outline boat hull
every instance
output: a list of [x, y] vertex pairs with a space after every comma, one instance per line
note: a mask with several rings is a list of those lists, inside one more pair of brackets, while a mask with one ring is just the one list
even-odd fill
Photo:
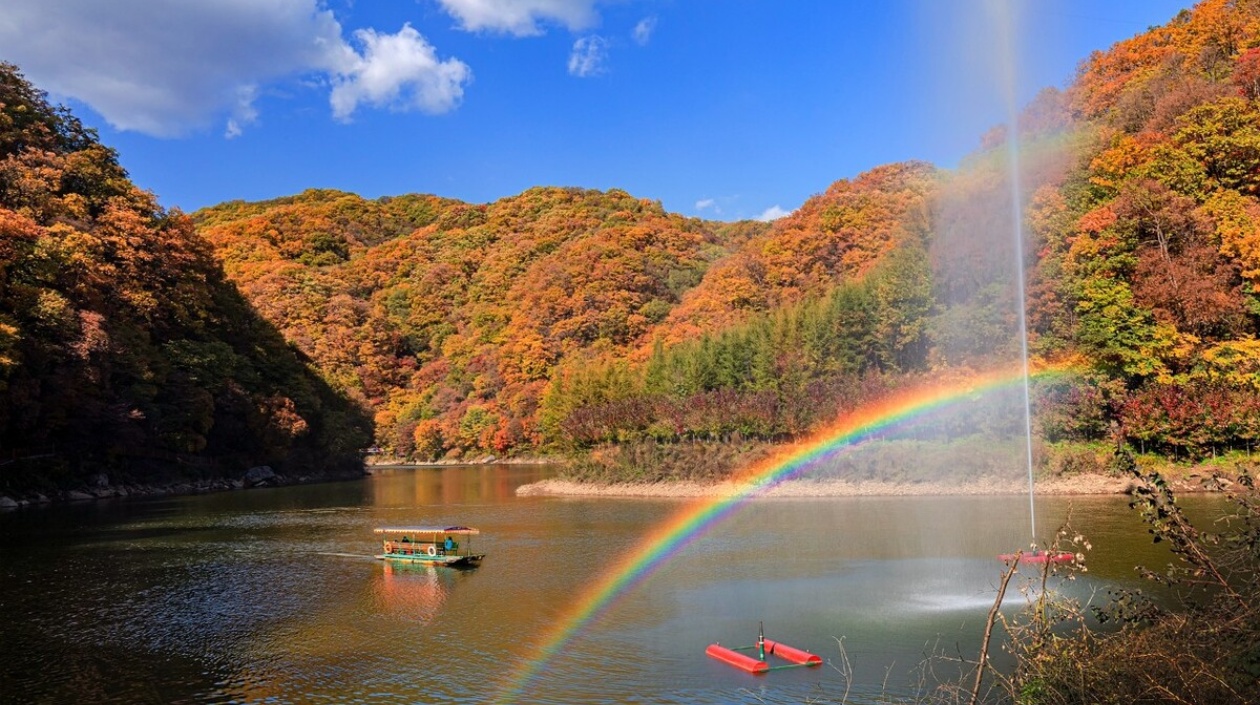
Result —
[[376, 557], [383, 560], [397, 561], [427, 565], [454, 567], [474, 567], [479, 565], [486, 554], [452, 555], [441, 555], [431, 556], [424, 553], [406, 554], [388, 553], [379, 555]]

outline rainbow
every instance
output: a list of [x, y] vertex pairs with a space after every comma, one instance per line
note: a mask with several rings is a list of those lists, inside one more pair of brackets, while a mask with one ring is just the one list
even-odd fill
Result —
[[[739, 490], [727, 496], [700, 499], [690, 503], [651, 531], [638, 546], [621, 557], [538, 642], [532, 657], [511, 672], [492, 703], [516, 703], [543, 667], [587, 625], [611, 609], [616, 599], [649, 578], [673, 556], [720, 523], [746, 501], [795, 476], [822, 459], [876, 437], [890, 429], [941, 410], [952, 403], [1023, 382], [1023, 367], [902, 391], [855, 411], [827, 429], [740, 473], [736, 479]], [[1063, 373], [1068, 368], [1061, 366], [1035, 372], [1032, 377], [1043, 378]]]

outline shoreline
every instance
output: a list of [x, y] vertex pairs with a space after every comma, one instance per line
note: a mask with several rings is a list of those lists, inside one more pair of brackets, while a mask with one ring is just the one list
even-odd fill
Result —
[[[1005, 478], [984, 477], [962, 482], [896, 482], [876, 480], [791, 480], [760, 489], [749, 483], [681, 481], [626, 483], [594, 483], [551, 478], [520, 486], [514, 491], [517, 497], [589, 497], [680, 499], [718, 499], [751, 496], [762, 498], [813, 498], [858, 497], [1024, 495], [1028, 492], [1027, 482]], [[78, 489], [11, 496], [0, 494], [0, 511], [114, 499], [192, 495], [292, 485], [315, 484], [365, 479], [380, 470], [395, 468], [432, 468], [471, 467], [493, 464], [518, 465], [544, 465], [556, 463], [550, 458], [485, 458], [471, 461], [405, 462], [366, 463], [360, 471], [317, 473], [286, 477], [265, 466], [253, 468], [242, 477], [178, 481], [162, 485], [111, 483], [100, 474], [101, 481]], [[1083, 473], [1034, 480], [1034, 492], [1047, 496], [1092, 496], [1125, 494], [1137, 484], [1130, 478], [1095, 473]], [[1201, 484], [1201, 476], [1193, 473], [1165, 479], [1177, 494], [1214, 492]]]
[[166, 483], [153, 483], [111, 482], [107, 474], [101, 473], [90, 478], [89, 483], [69, 490], [30, 491], [26, 493], [0, 494], [0, 512], [30, 508], [88, 503], [92, 502], [136, 498], [175, 497], [300, 485], [318, 484], [359, 480], [368, 477], [369, 473], [366, 467], [361, 470], [328, 470], [296, 475], [279, 474], [266, 465], [251, 468], [239, 476], [176, 480]]
[[[553, 478], [521, 486], [516, 491], [517, 496], [691, 498], [723, 499], [749, 495], [784, 498], [837, 497], [1001, 495], [1019, 495], [1028, 493], [1028, 483], [995, 478], [982, 478], [960, 483], [933, 482], [905, 483], [872, 480], [854, 481], [833, 480], [829, 481], [791, 480], [762, 489], [748, 483], [704, 483], [689, 481], [670, 482], [597, 484], [571, 481]], [[1135, 483], [1129, 478], [1096, 474], [1083, 474], [1035, 480], [1034, 491], [1039, 495], [1080, 496], [1117, 495], [1126, 493]], [[1193, 481], [1170, 482], [1178, 492], [1203, 492], [1203, 488]]]
[[563, 461], [551, 458], [530, 456], [501, 458], [491, 455], [473, 459], [444, 459], [433, 461], [409, 461], [391, 457], [371, 456], [365, 459], [364, 465], [369, 475], [373, 468], [439, 468], [490, 465], [547, 465], [558, 464]]
[[479, 458], [422, 462], [410, 462], [394, 458], [366, 459], [361, 467], [348, 471], [331, 470], [291, 475], [277, 473], [268, 466], [256, 466], [239, 475], [197, 479], [182, 479], [164, 483], [112, 482], [106, 473], [96, 474], [83, 484], [71, 489], [47, 489], [7, 494], [0, 491], [0, 512], [36, 507], [87, 503], [95, 501], [133, 498], [174, 497], [266, 488], [361, 480], [387, 469], [441, 469], [490, 465], [545, 465], [558, 463], [554, 458], [538, 457], [499, 458], [492, 455]]

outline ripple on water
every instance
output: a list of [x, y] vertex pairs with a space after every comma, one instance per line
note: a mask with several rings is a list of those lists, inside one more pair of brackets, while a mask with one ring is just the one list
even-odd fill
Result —
[[[14, 701], [126, 703], [481, 703], [524, 663], [592, 585], [651, 529], [675, 514], [676, 504], [647, 501], [546, 501], [407, 506], [404, 498], [452, 495], [412, 489], [428, 475], [400, 475], [405, 485], [388, 506], [304, 509], [289, 490], [181, 500], [178, 513], [132, 514], [83, 529], [70, 525], [54, 541], [5, 539], [0, 605], [22, 618], [0, 624], [6, 656], [0, 673], [19, 695]], [[995, 592], [1002, 567], [969, 525], [930, 544], [938, 524], [903, 532], [897, 521], [941, 511], [942, 503], [909, 499], [868, 502], [776, 502], [756, 505], [692, 544], [580, 629], [561, 652], [541, 666], [519, 701], [549, 703], [759, 703], [842, 702], [845, 683], [831, 666], [753, 677], [705, 657], [706, 643], [751, 644], [763, 619], [767, 635], [835, 660], [841, 655], [835, 639], [841, 636], [858, 677], [848, 702], [875, 702], [892, 668], [891, 694], [914, 687], [912, 671], [935, 642], [967, 650]], [[370, 527], [389, 522], [439, 522], [451, 518], [485, 529], [491, 560], [473, 572], [396, 569], [366, 558], [378, 547]], [[969, 500], [968, 516], [989, 517], [984, 500]]]

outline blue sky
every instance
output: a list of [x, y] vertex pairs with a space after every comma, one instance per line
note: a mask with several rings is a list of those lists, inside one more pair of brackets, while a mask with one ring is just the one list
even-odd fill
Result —
[[[977, 146], [984, 131], [1006, 118], [1001, 65], [1015, 66], [1017, 101], [1024, 102], [1045, 86], [1064, 86], [1088, 53], [1167, 21], [1188, 3], [1159, 0], [825, 0], [328, 0], [7, 0], [0, 8], [0, 59], [16, 63], [29, 79], [98, 130], [140, 186], [155, 192], [162, 203], [189, 211], [230, 199], [261, 200], [316, 187], [347, 190], [368, 197], [420, 192], [485, 203], [539, 185], [621, 188], [683, 214], [728, 220], [788, 213], [833, 182], [888, 162], [920, 158], [948, 168]], [[1014, 53], [999, 39], [1009, 26]], [[1013, 22], [994, 19], [1009, 11]]]

